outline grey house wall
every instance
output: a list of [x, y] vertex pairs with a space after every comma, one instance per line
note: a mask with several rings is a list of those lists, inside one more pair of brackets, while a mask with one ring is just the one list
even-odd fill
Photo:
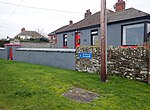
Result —
[[[80, 35], [81, 39], [80, 38], [81, 42], [81, 46], [84, 46], [91, 45], [91, 30], [98, 29], [98, 36], [100, 36], [100, 27], [96, 26], [93, 29], [93, 27], [91, 28], [81, 29], [69, 32], [63, 33], [56, 35], [59, 37], [57, 38], [58, 40], [57, 46], [60, 48], [64, 47], [63, 46], [63, 34], [67, 34], [68, 36], [68, 48], [75, 48], [75, 31], [77, 31], [81, 32], [81, 37]], [[107, 42], [108, 46], [121, 46], [122, 40], [121, 42], [122, 36], [122, 32], [121, 32], [122, 30], [121, 29], [123, 25], [129, 25], [129, 24], [144, 23], [150, 21], [146, 19], [144, 20], [129, 21], [118, 23], [114, 23], [108, 24], [107, 31]]]
[[74, 32], [63, 33], [58, 35], [57, 38], [57, 47], [59, 48], [63, 48], [63, 35], [66, 34], [67, 34], [67, 38], [68, 42], [67, 41], [68, 45], [67, 43], [68, 47], [69, 48], [74, 49], [75, 47], [75, 39], [74, 35], [75, 37], [75, 32], [73, 31]]
[[91, 30], [93, 30], [98, 29], [99, 34], [98, 32], [98, 37], [100, 33], [99, 30], [99, 28], [92, 28], [90, 29], [85, 29], [78, 32], [81, 32], [81, 46], [87, 46], [91, 45]]
[[5, 48], [0, 48], [0, 57], [1, 59], [5, 59], [6, 55]]
[[13, 54], [14, 58], [13, 56], [14, 61], [24, 62], [36, 64], [39, 64], [51, 66], [59, 68], [69, 69], [71, 70], [75, 70], [76, 65], [75, 56], [75, 50], [73, 49], [74, 50], [64, 49], [66, 50], [58, 49], [54, 49], [56, 50], [50, 49], [41, 49], [25, 48], [20, 48], [16, 50], [15, 50]]
[[121, 46], [121, 24], [114, 24], [112, 25], [108, 25], [107, 32], [107, 42], [108, 46]]
[[63, 34], [66, 34], [64, 33], [62, 34], [58, 34], [57, 37], [57, 48], [62, 48], [63, 46]]

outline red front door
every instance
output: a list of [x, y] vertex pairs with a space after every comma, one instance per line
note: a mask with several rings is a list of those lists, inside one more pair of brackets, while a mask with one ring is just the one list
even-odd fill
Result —
[[80, 46], [80, 34], [81, 33], [77, 32], [75, 34], [75, 44], [76, 48]]
[[12, 60], [13, 60], [13, 52], [12, 48], [10, 48], [9, 59]]

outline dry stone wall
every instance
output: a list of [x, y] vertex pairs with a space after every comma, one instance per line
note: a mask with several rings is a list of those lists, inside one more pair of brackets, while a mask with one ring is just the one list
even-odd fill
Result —
[[[143, 47], [133, 48], [125, 48], [113, 47], [109, 47], [107, 51], [107, 57], [108, 61], [107, 63], [108, 65], [107, 70], [109, 75], [116, 75], [124, 77], [130, 79], [138, 80], [139, 81], [148, 82], [148, 68], [149, 70], [148, 62], [149, 64], [148, 55], [148, 50], [144, 49]], [[100, 62], [100, 48], [98, 47], [94, 47], [88, 46], [86, 47], [79, 47], [76, 52], [76, 70], [85, 72], [94, 73], [98, 73], [100, 72], [100, 68], [101, 66], [99, 62]], [[79, 52], [92, 52], [92, 59], [83, 58], [79, 58]]]

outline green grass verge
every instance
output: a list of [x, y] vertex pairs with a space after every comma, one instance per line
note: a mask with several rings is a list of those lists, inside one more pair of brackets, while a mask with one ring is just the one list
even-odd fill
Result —
[[[103, 83], [99, 81], [99, 75], [95, 74], [81, 73], [81, 72], [59, 69], [46, 66], [15, 62], [13, 61], [0, 60], [0, 110], [150, 110], [150, 85], [144, 83], [138, 82], [115, 76], [109, 76], [109, 82]], [[101, 96], [89, 103], [83, 103], [70, 100], [61, 95], [69, 89], [76, 88], [74, 87], [82, 88], [90, 91], [95, 92]]]

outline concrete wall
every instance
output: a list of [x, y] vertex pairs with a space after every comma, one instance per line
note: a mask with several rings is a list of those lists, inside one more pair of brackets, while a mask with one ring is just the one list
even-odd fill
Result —
[[0, 58], [2, 59], [6, 59], [6, 60], [10, 59], [10, 49], [12, 49], [12, 56], [13, 54], [13, 53], [16, 49], [21, 47], [21, 45], [19, 44], [14, 45], [16, 44], [5, 44], [5, 48], [0, 48]]
[[21, 42], [22, 49], [23, 48], [50, 48], [51, 46], [51, 44], [46, 42], [42, 43], [38, 43], [28, 42]]
[[7, 44], [5, 46], [5, 59], [10, 59], [10, 48], [12, 48], [12, 52], [13, 50], [12, 54], [13, 58], [15, 56], [13, 54], [16, 49], [21, 47], [21, 45], [19, 44], [17, 45], [13, 45], [9, 44], [11, 45]]
[[0, 48], [0, 57], [1, 59], [5, 59], [6, 55], [5, 48]]
[[36, 48], [20, 48], [15, 51], [14, 52], [13, 54], [14, 58], [13, 56], [14, 61], [25, 62], [36, 64], [39, 64], [51, 66], [59, 68], [69, 69], [71, 70], [75, 70], [75, 65], [76, 67], [75, 60], [75, 50], [73, 49], [48, 49], [40, 48], [42, 49]]

